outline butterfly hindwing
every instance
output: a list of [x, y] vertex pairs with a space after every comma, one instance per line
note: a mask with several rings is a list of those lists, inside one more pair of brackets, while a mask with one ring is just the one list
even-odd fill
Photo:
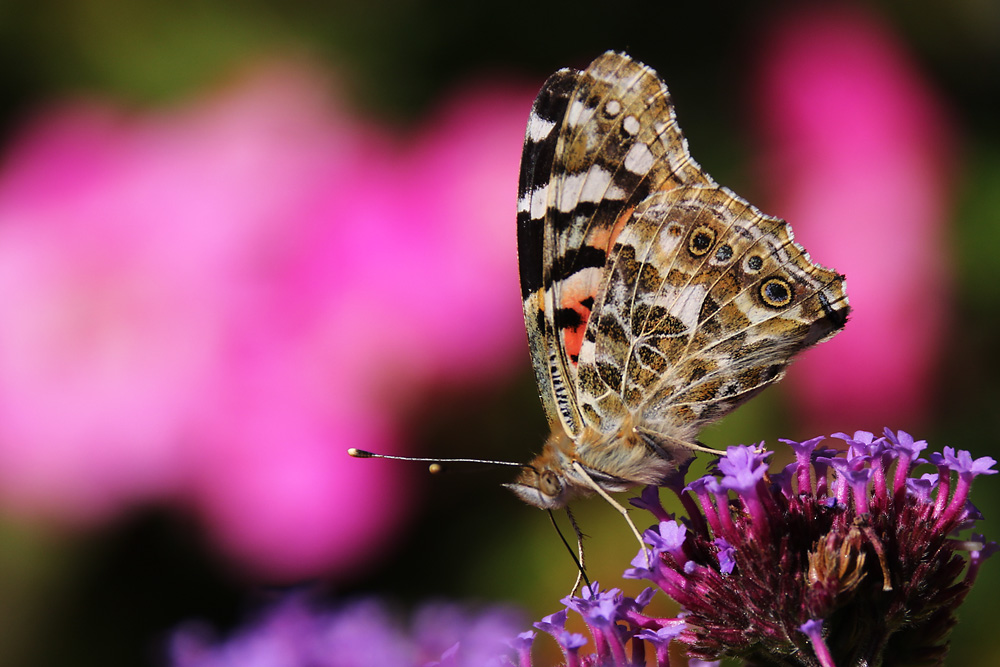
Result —
[[639, 206], [617, 240], [583, 350], [580, 366], [580, 400], [584, 416], [602, 431], [612, 431], [623, 414], [640, 414], [643, 427], [675, 439], [691, 441], [702, 426], [721, 417], [779, 378], [796, 353], [834, 333], [845, 323], [847, 309], [842, 277], [811, 262], [783, 221], [764, 215], [725, 188], [698, 186], [654, 194]]

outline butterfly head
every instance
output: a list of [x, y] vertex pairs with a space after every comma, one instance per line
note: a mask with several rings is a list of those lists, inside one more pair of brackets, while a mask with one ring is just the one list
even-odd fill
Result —
[[[583, 462], [579, 454], [579, 445], [559, 428], [547, 441], [541, 453], [531, 463], [524, 465], [523, 470], [515, 482], [504, 485], [526, 503], [544, 509], [561, 509], [576, 497], [592, 495], [596, 485], [607, 492], [618, 492], [634, 486], [636, 482], [630, 482], [623, 476], [610, 473]], [[601, 467], [616, 469], [615, 464]]]
[[540, 454], [528, 464], [524, 465], [521, 473], [513, 483], [503, 485], [528, 504], [543, 509], [562, 509], [576, 494], [573, 470], [575, 446], [572, 440], [562, 429], [557, 429], [549, 438]]
[[503, 484], [519, 498], [530, 505], [544, 509], [562, 509], [569, 501], [571, 484], [567, 482], [566, 472], [571, 462], [562, 452], [558, 452], [546, 447], [542, 454], [529, 464], [524, 469], [512, 484]]
[[526, 503], [544, 509], [559, 509], [566, 506], [569, 499], [568, 488], [563, 475], [556, 471], [549, 468], [536, 469], [527, 467], [514, 483], [504, 485]]
[[604, 492], [613, 493], [623, 491], [634, 486], [635, 483], [612, 474], [607, 473], [582, 464], [579, 460], [565, 459], [545, 456], [550, 452], [545, 452], [528, 465], [514, 483], [504, 485], [526, 503], [544, 509], [562, 509], [574, 498], [591, 495], [599, 488]]

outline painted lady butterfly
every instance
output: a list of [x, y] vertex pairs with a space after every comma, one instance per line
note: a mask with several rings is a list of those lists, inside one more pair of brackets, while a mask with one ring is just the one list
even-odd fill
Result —
[[620, 491], [637, 484], [659, 484], [693, 456], [700, 428], [722, 417], [778, 379], [795, 354], [833, 335], [845, 325], [849, 309], [843, 276], [812, 263], [784, 221], [767, 216], [716, 182], [692, 159], [677, 123], [667, 88], [654, 71], [623, 54], [607, 52], [582, 71], [563, 69], [551, 76], [540, 91], [529, 118], [520, 172], [517, 233], [523, 308], [535, 374], [552, 433], [541, 452], [509, 487], [525, 502], [545, 509], [562, 508], [575, 496]]

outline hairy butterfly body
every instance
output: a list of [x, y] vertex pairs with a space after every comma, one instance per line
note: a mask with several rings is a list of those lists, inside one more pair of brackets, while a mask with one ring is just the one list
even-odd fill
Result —
[[529, 118], [521, 164], [517, 225], [520, 279], [526, 327], [539, 391], [552, 431], [541, 453], [509, 487], [527, 503], [549, 509], [564, 507], [574, 496], [623, 490], [638, 484], [661, 483], [692, 456], [698, 432], [777, 380], [797, 353], [842, 329], [849, 311], [843, 276], [812, 263], [784, 221], [767, 216], [716, 182], [692, 159], [676, 121], [668, 89], [655, 72], [624, 54], [607, 52], [582, 71], [564, 69], [551, 76], [540, 91]]

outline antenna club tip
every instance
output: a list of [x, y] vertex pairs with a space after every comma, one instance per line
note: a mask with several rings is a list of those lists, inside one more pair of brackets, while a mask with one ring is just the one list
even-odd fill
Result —
[[438, 463], [433, 463], [428, 466], [429, 473], [434, 474], [439, 474], [443, 472], [444, 468]]
[[370, 458], [374, 455], [370, 452], [352, 447], [347, 450], [347, 453], [351, 456], [357, 458]]

